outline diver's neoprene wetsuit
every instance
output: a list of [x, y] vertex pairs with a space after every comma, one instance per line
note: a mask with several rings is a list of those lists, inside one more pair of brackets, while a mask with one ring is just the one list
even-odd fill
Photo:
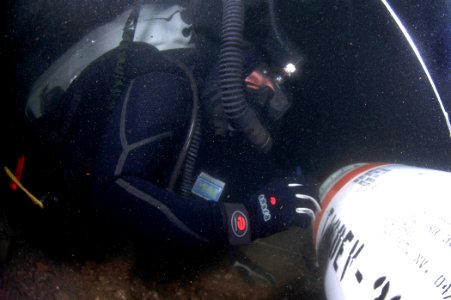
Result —
[[163, 175], [174, 165], [174, 155], [179, 150], [176, 146], [183, 143], [190, 114], [190, 91], [187, 79], [170, 73], [155, 72], [141, 76], [132, 80], [121, 100], [117, 103], [100, 143], [96, 171], [95, 197], [98, 205], [119, 208], [121, 216], [115, 217], [123, 218], [144, 230], [152, 231], [152, 235], [163, 236], [167, 239], [191, 239], [207, 242], [221, 242], [226, 240], [226, 229], [220, 207], [217, 203], [200, 199], [185, 198], [164, 189], [162, 179], [159, 175]]
[[[281, 181], [267, 182], [275, 175], [272, 168], [264, 168], [271, 159], [245, 143], [245, 149], [233, 146], [231, 140], [244, 142], [240, 129], [229, 128], [227, 121], [221, 123], [223, 131], [230, 131], [221, 138], [207, 138], [209, 145], [202, 144], [200, 155], [203, 165], [196, 164], [195, 175], [206, 170], [226, 182], [227, 193], [223, 193], [218, 202], [205, 200], [194, 195], [184, 197], [167, 189], [169, 179], [185, 140], [191, 117], [193, 99], [192, 82], [172, 59], [177, 58], [192, 69], [200, 91], [211, 90], [218, 67], [213, 61], [217, 59], [217, 49], [176, 49], [161, 51], [154, 47], [141, 42], [130, 42], [126, 56], [120, 56], [124, 47], [115, 48], [95, 59], [79, 74], [71, 80], [67, 91], [58, 86], [47, 91], [47, 85], [43, 86], [35, 106], [44, 115], [43, 120], [56, 118], [56, 124], [62, 124], [56, 139], [56, 147], [48, 146], [49, 150], [57, 149], [63, 159], [55, 158], [59, 169], [62, 193], [70, 198], [85, 197], [85, 186], [92, 191], [92, 200], [96, 209], [108, 222], [157, 240], [188, 244], [208, 243], [213, 244], [243, 244], [257, 238], [266, 236], [293, 226], [306, 226], [320, 207], [312, 197], [297, 197], [302, 193], [312, 194], [298, 178], [285, 178]], [[283, 105], [286, 101], [259, 101], [259, 92], [262, 86], [251, 80], [256, 97], [255, 101], [245, 100], [260, 109], [262, 115], [272, 110], [273, 120], [279, 120], [278, 113], [284, 113], [289, 106]], [[265, 56], [243, 51], [244, 71], [246, 75], [260, 66]], [[273, 81], [266, 85], [266, 99], [284, 99], [282, 91]], [[217, 102], [213, 106], [224, 114], [221, 92], [213, 90]], [[123, 85], [121, 97], [111, 97], [117, 85]], [[213, 109], [205, 115], [211, 120], [218, 111]], [[54, 106], [53, 97], [41, 97], [47, 95], [58, 95]], [[265, 69], [257, 77], [264, 80]], [[206, 103], [201, 103], [202, 109], [208, 110]], [[54, 135], [45, 132], [50, 141]], [[307, 213], [298, 207], [307, 208]], [[267, 107], [266, 102], [274, 104]]]

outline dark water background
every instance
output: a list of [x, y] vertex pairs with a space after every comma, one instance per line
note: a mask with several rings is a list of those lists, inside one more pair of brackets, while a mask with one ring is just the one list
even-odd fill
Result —
[[[341, 165], [361, 161], [384, 161], [405, 163], [449, 170], [451, 163], [449, 151], [451, 144], [443, 117], [424, 73], [407, 43], [403, 39], [399, 30], [380, 1], [306, 1], [277, 1], [276, 10], [281, 28], [305, 59], [302, 74], [289, 84], [294, 94], [295, 105], [285, 123], [285, 134], [277, 153], [282, 164], [287, 166], [300, 165], [308, 172], [312, 172], [322, 178]], [[34, 81], [56, 58], [91, 29], [110, 20], [130, 5], [131, 1], [49, 1], [11, 1], [3, 3], [1, 60], [3, 76], [2, 87], [3, 92], [2, 127], [9, 142], [21, 138], [19, 123], [23, 115], [23, 104]], [[450, 5], [443, 1], [426, 4], [421, 1], [392, 1], [422, 54], [447, 108], [451, 107], [450, 51], [451, 45]], [[259, 37], [264, 26], [257, 23], [259, 12], [267, 8], [258, 1], [251, 1], [249, 5], [247, 37]], [[202, 22], [217, 21], [220, 14], [220, 1], [208, 1], [208, 7], [204, 7]]]
[[[304, 112], [293, 117], [293, 123], [304, 131], [290, 131], [291, 139], [303, 141], [289, 144], [295, 148], [287, 153], [303, 153], [297, 157], [308, 159], [303, 165], [329, 173], [330, 166], [336, 167], [355, 161], [384, 161], [405, 163], [450, 170], [450, 139], [437, 102], [419, 64], [407, 43], [401, 39], [401, 34], [379, 1], [345, 1], [334, 6], [326, 2], [299, 10], [304, 14], [296, 19], [296, 23], [283, 23], [306, 54], [307, 62], [303, 76], [303, 83], [297, 86], [300, 104]], [[403, 12], [400, 16], [411, 33], [428, 65], [446, 106], [450, 108], [450, 54], [449, 12], [445, 12], [443, 4], [426, 5], [421, 2], [409, 1], [408, 5], [394, 0], [393, 7]], [[285, 9], [285, 18], [289, 19], [289, 10]]]

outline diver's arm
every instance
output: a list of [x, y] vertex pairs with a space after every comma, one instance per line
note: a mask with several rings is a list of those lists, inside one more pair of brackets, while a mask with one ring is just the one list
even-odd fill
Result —
[[116, 109], [102, 139], [97, 161], [95, 190], [97, 191], [95, 199], [101, 211], [111, 213], [110, 219], [128, 225], [148, 236], [152, 236], [168, 241], [198, 242], [242, 244], [257, 238], [269, 235], [285, 229], [290, 226], [305, 226], [319, 208], [307, 187], [296, 179], [292, 181], [282, 180], [272, 182], [248, 199], [233, 199], [242, 203], [214, 202], [196, 198], [184, 198], [161, 187], [157, 182], [161, 177], [154, 175], [165, 173], [162, 169], [167, 167], [174, 158], [170, 154], [174, 145], [179, 144], [176, 130], [186, 131], [186, 117], [189, 113], [188, 99], [190, 95], [187, 82], [181, 77], [168, 73], [152, 73], [133, 80]]
[[104, 196], [115, 203], [120, 210], [121, 215], [118, 219], [125, 221], [134, 230], [139, 230], [142, 234], [162, 240], [190, 243], [204, 242], [213, 243], [225, 243], [226, 239], [226, 230], [224, 229], [223, 218], [219, 205], [214, 203], [199, 199], [186, 199], [165, 190], [154, 185], [147, 180], [134, 176], [123, 176], [116, 179], [112, 185], [104, 192]]

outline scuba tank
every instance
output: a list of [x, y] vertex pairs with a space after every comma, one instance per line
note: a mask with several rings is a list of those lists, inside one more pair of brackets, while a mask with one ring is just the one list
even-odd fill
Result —
[[396, 164], [373, 163], [350, 165], [334, 173], [320, 186], [320, 197], [323, 209], [317, 216], [314, 228], [314, 243], [319, 265], [324, 275], [324, 283], [327, 299], [451, 299], [451, 173], [447, 172]]

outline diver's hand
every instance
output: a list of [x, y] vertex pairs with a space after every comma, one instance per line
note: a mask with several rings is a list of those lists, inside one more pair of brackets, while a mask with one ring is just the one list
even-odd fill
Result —
[[286, 229], [293, 226], [298, 226], [304, 228], [308, 227], [314, 220], [317, 212], [321, 210], [320, 206], [315, 197], [314, 189], [303, 181], [298, 178], [287, 178], [283, 179], [277, 179], [272, 181], [250, 198], [245, 204], [246, 208], [248, 209], [255, 238], [264, 237]]
[[290, 227], [295, 226], [305, 228], [312, 224], [317, 213], [321, 210], [320, 205], [315, 197], [314, 189], [304, 181], [298, 178], [286, 178], [282, 179], [277, 179], [272, 181], [248, 199], [242, 203], [220, 203], [226, 218], [226, 224], [228, 235], [229, 244], [245, 244], [250, 243], [252, 239], [260, 238], [285, 230]]

